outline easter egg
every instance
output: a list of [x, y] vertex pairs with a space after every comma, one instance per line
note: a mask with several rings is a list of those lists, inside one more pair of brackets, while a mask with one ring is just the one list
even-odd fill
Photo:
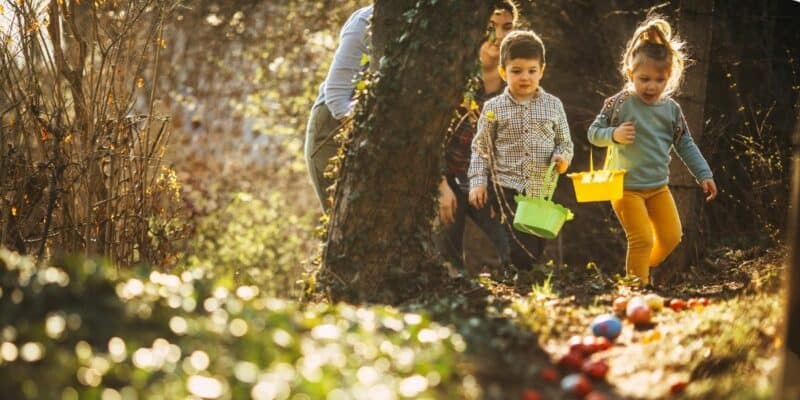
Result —
[[520, 399], [523, 400], [541, 400], [541, 394], [537, 391], [533, 389], [525, 389], [521, 394]]
[[598, 350], [596, 351], [602, 351], [607, 350], [612, 347], [612, 343], [609, 339], [605, 337], [600, 336], [595, 338], [595, 346], [596, 344]]
[[591, 378], [596, 380], [600, 380], [604, 379], [609, 369], [608, 365], [605, 360], [591, 361], [587, 360], [582, 366], [581, 370], [585, 374]]
[[577, 335], [573, 335], [568, 341], [569, 349], [570, 352], [574, 352], [580, 354], [584, 354], [586, 353], [582, 337]]
[[582, 374], [575, 373], [568, 375], [562, 379], [561, 384], [561, 389], [578, 397], [582, 397], [589, 393], [592, 389], [592, 385], [588, 378]]
[[570, 351], [559, 359], [558, 364], [561, 367], [570, 370], [578, 371], [581, 367], [584, 360], [583, 354], [579, 352], [575, 351]]
[[618, 337], [621, 332], [622, 326], [621, 321], [616, 316], [609, 314], [604, 314], [596, 317], [591, 324], [592, 333], [597, 336], [606, 338], [610, 340], [613, 340]]
[[686, 302], [684, 300], [675, 298], [677, 299], [672, 299], [669, 304], [670, 308], [675, 311], [680, 311], [686, 308], [687, 306]]
[[584, 400], [608, 400], [607, 396], [601, 393], [596, 391], [593, 391], [589, 393], [584, 397]]
[[540, 376], [542, 380], [549, 382], [555, 382], [559, 380], [560, 379], [560, 375], [558, 371], [554, 368], [552, 367], [546, 367], [540, 371]]
[[657, 312], [663, 309], [664, 301], [662, 297], [656, 294], [651, 293], [644, 296], [645, 302], [652, 311]]
[[680, 381], [673, 383], [670, 387], [670, 392], [673, 394], [679, 394], [685, 391], [686, 387], [687, 387], [688, 383], [684, 381]]
[[629, 307], [628, 310], [628, 320], [635, 325], [640, 325], [647, 324], [651, 322], [651, 312], [649, 308], [645, 305], [639, 305], [633, 308]]
[[613, 305], [613, 309], [615, 313], [620, 314], [624, 314], [629, 300], [627, 297], [619, 297], [614, 300]]
[[644, 298], [640, 296], [637, 296], [630, 299], [626, 307], [626, 316], [629, 316], [632, 310], [635, 308], [642, 306], [647, 307], [647, 303], [645, 302]]

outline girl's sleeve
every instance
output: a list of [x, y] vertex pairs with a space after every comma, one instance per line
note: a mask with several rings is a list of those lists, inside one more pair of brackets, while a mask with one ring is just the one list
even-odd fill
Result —
[[492, 153], [492, 141], [496, 139], [496, 133], [497, 125], [496, 114], [492, 101], [486, 103], [481, 113], [477, 126], [477, 131], [472, 142], [470, 163], [468, 171], [468, 175], [470, 182], [470, 189], [488, 185], [489, 162], [489, 158]]
[[589, 142], [596, 146], [605, 147], [614, 144], [613, 137], [613, 132], [615, 127], [611, 126], [611, 118], [616, 100], [619, 95], [606, 99], [602, 109], [588, 129], [588, 138]]
[[562, 103], [559, 100], [558, 105], [558, 116], [555, 125], [555, 144], [556, 144], [554, 153], [563, 156], [571, 165], [574, 153], [574, 146], [572, 141], [566, 114]]
[[673, 101], [675, 118], [674, 123], [674, 135], [673, 146], [678, 156], [687, 167], [698, 183], [706, 179], [711, 179], [713, 175], [709, 165], [701, 153], [698, 147], [694, 141], [690, 132], [684, 115], [678, 103]]

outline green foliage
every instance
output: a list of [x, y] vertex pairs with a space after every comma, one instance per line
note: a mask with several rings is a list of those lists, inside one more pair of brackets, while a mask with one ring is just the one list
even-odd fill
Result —
[[225, 204], [199, 219], [196, 228], [196, 233], [190, 242], [184, 257], [179, 263], [179, 269], [201, 268], [211, 277], [229, 282], [229, 287], [235, 284], [257, 285], [261, 291], [269, 295], [295, 298], [299, 297], [299, 287], [294, 283], [300, 276], [306, 255], [311, 252], [307, 243], [313, 223], [313, 214], [295, 215], [290, 208], [289, 202], [279, 193], [273, 191], [264, 201], [246, 193], [240, 192], [232, 194], [230, 199], [224, 199]]
[[459, 355], [465, 348], [464, 340], [450, 329], [432, 322], [424, 314], [404, 313], [390, 307], [358, 308], [346, 305], [318, 305], [306, 307], [266, 296], [256, 285], [231, 288], [196, 268], [176, 275], [153, 272], [148, 275], [120, 274], [109, 264], [74, 258], [49, 266], [36, 267], [31, 260], [0, 249], [0, 391], [10, 399], [99, 399], [252, 398], [256, 399], [317, 398], [333, 395], [346, 399], [399, 398], [456, 398], [461, 393], [460, 378], [454, 371]]

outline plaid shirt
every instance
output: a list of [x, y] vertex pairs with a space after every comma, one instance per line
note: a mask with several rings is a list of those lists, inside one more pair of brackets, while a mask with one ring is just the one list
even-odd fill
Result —
[[450, 177], [454, 177], [460, 189], [465, 192], [469, 192], [469, 182], [467, 174], [471, 156], [471, 144], [476, 131], [480, 110], [486, 100], [501, 93], [500, 89], [491, 93], [486, 93], [481, 81], [478, 92], [474, 95], [474, 101], [468, 98], [464, 101], [469, 104], [463, 104], [457, 109], [456, 117], [451, 127], [451, 132], [446, 144], [445, 153], [445, 166], [444, 175]]
[[[560, 154], [570, 163], [573, 156], [573, 145], [565, 112], [561, 101], [540, 87], [536, 96], [530, 100], [519, 102], [512, 98], [507, 87], [503, 94], [486, 102], [478, 122], [478, 130], [472, 142], [472, 156], [468, 174], [471, 188], [487, 185], [491, 173], [492, 180], [502, 186], [537, 197], [543, 195], [544, 177], [553, 155]], [[494, 171], [489, 170], [493, 163]]]

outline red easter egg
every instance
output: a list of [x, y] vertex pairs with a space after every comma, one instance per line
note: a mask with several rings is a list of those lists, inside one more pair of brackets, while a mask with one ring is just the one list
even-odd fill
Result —
[[643, 306], [637, 306], [632, 309], [629, 309], [628, 318], [634, 325], [638, 325], [647, 324], [651, 322], [651, 313], [650, 309], [646, 306], [642, 305]]
[[686, 308], [687, 306], [686, 302], [684, 300], [675, 298], [677, 299], [672, 299], [669, 304], [669, 307], [675, 311], [680, 311]]
[[560, 379], [560, 375], [558, 371], [554, 368], [552, 367], [546, 367], [540, 371], [540, 375], [541, 379], [546, 381], [549, 382], [555, 382], [559, 380]]
[[521, 394], [520, 399], [523, 400], [541, 400], [541, 396], [539, 392], [533, 389], [525, 389]]
[[608, 364], [603, 360], [596, 361], [585, 361], [582, 367], [582, 372], [591, 378], [596, 380], [600, 380], [604, 379], [609, 369]]
[[559, 359], [558, 364], [561, 367], [569, 370], [578, 371], [581, 367], [584, 360], [582, 353], [571, 351]]

